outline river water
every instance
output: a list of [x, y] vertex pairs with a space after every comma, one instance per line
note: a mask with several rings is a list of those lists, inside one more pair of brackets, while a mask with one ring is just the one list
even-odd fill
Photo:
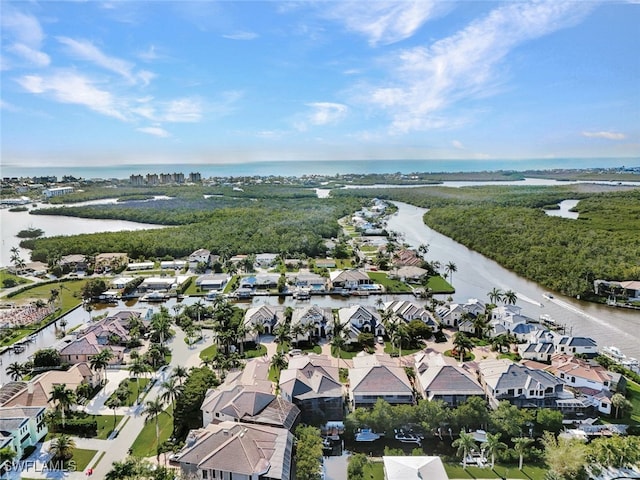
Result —
[[[542, 287], [521, 277], [502, 267], [495, 262], [428, 228], [422, 221], [425, 209], [394, 201], [399, 210], [388, 220], [388, 228], [401, 234], [402, 241], [415, 248], [424, 243], [429, 245], [428, 260], [436, 260], [444, 264], [452, 261], [458, 267], [451, 280], [457, 292], [453, 296], [455, 302], [463, 303], [472, 298], [488, 301], [487, 293], [494, 287], [504, 290], [514, 290], [518, 295], [518, 303], [524, 315], [535, 318], [542, 314], [548, 314], [559, 323], [566, 326], [567, 332], [594, 338], [600, 347], [614, 345], [629, 356], [640, 358], [640, 312], [618, 309], [585, 302], [555, 294], [553, 299], [547, 300], [541, 295], [546, 292]], [[3, 264], [8, 264], [11, 245], [17, 245], [15, 234], [20, 230], [31, 227], [43, 229], [47, 235], [65, 235], [94, 232], [161, 228], [160, 226], [121, 221], [84, 219], [71, 217], [37, 216], [30, 215], [26, 212], [10, 212], [0, 209], [0, 223], [2, 227], [2, 254]], [[269, 304], [282, 304], [294, 307], [312, 303], [322, 306], [337, 308], [355, 303], [374, 305], [378, 297], [347, 298], [323, 296], [304, 302], [288, 298], [284, 300], [274, 297], [255, 297], [252, 305]], [[27, 345], [26, 351], [20, 354], [6, 353], [2, 356], [3, 367], [14, 361], [24, 361], [38, 349], [50, 346], [56, 341], [55, 326], [51, 326], [39, 333], [35, 341]], [[67, 330], [88, 321], [90, 315], [80, 307], [67, 316]], [[4, 368], [0, 368], [0, 384], [7, 381]], [[408, 298], [386, 295], [382, 298], [386, 301], [398, 298]], [[197, 298], [186, 298], [183, 303], [195, 302]], [[24, 251], [23, 258], [29, 258], [29, 251]], [[242, 303], [238, 306], [248, 307], [252, 303]], [[175, 299], [165, 304], [170, 308]], [[136, 307], [148, 305], [138, 303]], [[94, 316], [100, 313], [94, 310]]]
[[388, 220], [388, 229], [401, 233], [402, 241], [416, 248], [421, 244], [429, 244], [428, 260], [436, 260], [444, 264], [451, 262], [456, 264], [457, 272], [453, 273], [452, 283], [456, 290], [454, 301], [464, 303], [470, 298], [476, 298], [485, 302], [489, 301], [487, 294], [495, 287], [503, 290], [514, 290], [518, 296], [517, 305], [522, 308], [522, 314], [536, 319], [542, 314], [548, 314], [560, 324], [565, 325], [569, 334], [592, 337], [600, 347], [614, 345], [621, 349], [628, 356], [640, 358], [640, 311], [617, 309], [555, 294], [553, 299], [548, 300], [541, 295], [547, 291], [537, 284], [519, 276], [480, 254], [471, 250], [426, 226], [421, 218], [428, 210], [395, 201], [399, 211]]

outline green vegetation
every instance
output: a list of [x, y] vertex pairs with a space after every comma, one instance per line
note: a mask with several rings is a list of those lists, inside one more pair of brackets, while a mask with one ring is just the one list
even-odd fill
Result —
[[27, 279], [10, 273], [5, 269], [0, 269], [0, 288], [9, 288], [20, 285], [32, 283], [32, 281]]
[[[640, 188], [614, 191], [610, 187], [583, 184], [554, 187], [531, 187], [491, 186], [456, 188], [438, 187], [403, 189], [384, 189], [333, 191], [336, 196], [376, 197], [401, 201], [431, 209], [423, 218], [427, 225], [508, 268], [548, 288], [571, 296], [586, 295], [593, 291], [593, 280], [598, 279], [623, 280], [640, 279], [640, 266], [637, 262], [640, 254]], [[544, 207], [566, 199], [578, 199], [579, 220], [574, 220], [548, 216], [542, 211]]]
[[220, 383], [215, 374], [207, 367], [194, 367], [189, 370], [188, 376], [184, 382], [182, 392], [176, 400], [174, 414], [174, 429], [173, 434], [178, 439], [184, 439], [190, 429], [201, 427], [201, 413], [200, 409], [206, 393], [208, 389], [218, 385]]
[[455, 291], [452, 285], [448, 283], [445, 279], [440, 276], [433, 276], [428, 279], [426, 287], [429, 289], [432, 294], [445, 294], [454, 293]]
[[[131, 447], [133, 456], [145, 458], [155, 456], [157, 453], [158, 445], [156, 441], [156, 432], [155, 421], [147, 421]], [[164, 409], [165, 414], [159, 415], [158, 420], [160, 436], [160, 444], [167, 441], [170, 437], [173, 431], [173, 407], [169, 406], [165, 411]]]
[[317, 199], [298, 188], [293, 190], [283, 187], [282, 191], [272, 187], [261, 191], [256, 187], [253, 195], [224, 188], [219, 191], [229, 196], [207, 198], [194, 196], [192, 192], [176, 199], [119, 204], [43, 209], [34, 213], [50, 215], [67, 215], [90, 218], [106, 218], [167, 225], [178, 225], [178, 227], [134, 232], [117, 232], [24, 240], [22, 245], [33, 250], [32, 255], [33, 260], [49, 261], [54, 253], [62, 255], [73, 253], [92, 254], [96, 252], [124, 251], [132, 258], [182, 257], [199, 248], [206, 248], [217, 254], [236, 253], [257, 253], [267, 251], [282, 251], [314, 257], [326, 255], [325, 239], [337, 236], [340, 230], [338, 219], [358, 209], [362, 201], [357, 199]]
[[84, 471], [87, 467], [98, 451], [94, 450], [75, 448], [73, 452], [72, 461], [75, 462], [75, 467], [77, 471]]
[[[122, 406], [133, 406], [138, 398], [140, 392], [143, 392], [150, 380], [147, 378], [137, 378], [137, 380], [133, 378], [123, 379], [116, 391], [109, 397], [105, 403], [109, 401], [112, 397], [117, 397], [119, 394], [118, 390], [121, 389], [126, 391], [127, 395], [122, 402]], [[113, 416], [111, 416], [111, 420], [113, 420]]]
[[537, 480], [544, 480], [548, 469], [536, 466], [525, 466], [520, 472], [517, 465], [509, 465], [505, 466], [496, 464], [494, 469], [475, 467], [468, 467], [465, 469], [460, 465], [456, 463], [444, 463], [445, 469], [449, 478], [461, 479], [486, 478], [490, 479], [497, 478], [509, 478]]
[[368, 276], [375, 282], [382, 285], [387, 293], [397, 293], [410, 292], [411, 288], [405, 283], [399, 280], [389, 278], [387, 273], [383, 272], [367, 272]]
[[106, 440], [112, 432], [114, 428], [114, 424], [117, 426], [123, 417], [123, 415], [116, 415], [114, 420], [114, 415], [90, 415], [95, 419], [97, 423], [97, 439]]
[[82, 300], [82, 292], [84, 287], [88, 280], [81, 279], [79, 280], [69, 280], [46, 282], [36, 284], [32, 286], [28, 286], [13, 294], [6, 295], [17, 303], [21, 301], [28, 301], [41, 300], [46, 303], [53, 300], [61, 310], [56, 313], [56, 315], [63, 315], [80, 304]]
[[217, 345], [210, 345], [201, 351], [199, 354], [200, 359], [204, 361], [208, 359], [213, 359], [217, 354], [218, 350]]

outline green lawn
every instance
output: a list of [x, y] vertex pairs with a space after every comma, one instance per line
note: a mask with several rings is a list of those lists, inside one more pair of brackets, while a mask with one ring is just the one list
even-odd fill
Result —
[[215, 345], [210, 345], [210, 346], [206, 348], [200, 352], [199, 356], [201, 360], [209, 359], [215, 357], [215, 356], [217, 352], [217, 346]]
[[116, 415], [114, 423], [114, 415], [94, 415], [94, 417], [97, 422], [97, 439], [106, 440], [115, 427], [117, 426], [123, 417], [122, 415]]
[[489, 479], [498, 478], [509, 478], [539, 480], [544, 480], [547, 469], [540, 467], [536, 467], [524, 465], [522, 471], [519, 471], [516, 465], [503, 466], [496, 464], [495, 469], [475, 467], [468, 467], [464, 470], [461, 464], [445, 463], [444, 465], [449, 479], [462, 479], [485, 478]]
[[[398, 349], [394, 347], [391, 343], [391, 342], [386, 341], [385, 344], [384, 352], [390, 354], [396, 352], [396, 353], [400, 353]], [[402, 356], [411, 355], [422, 350], [425, 346], [421, 346], [420, 348], [411, 349], [407, 348], [403, 348], [402, 351]]]
[[4, 280], [13, 280], [16, 284], [16, 286], [21, 285], [25, 285], [33, 282], [32, 281], [22, 277], [9, 273], [5, 268], [0, 271], [0, 291], [4, 286]]
[[381, 462], [369, 462], [364, 468], [364, 478], [370, 480], [384, 480], [384, 464]]
[[[136, 401], [140, 392], [143, 392], [150, 380], [147, 378], [138, 378], [136, 383], [136, 379], [132, 378], [122, 380], [121, 385], [126, 384], [128, 389], [129, 395], [125, 401], [123, 406], [132, 406]], [[111, 395], [115, 395], [115, 392]]]
[[[132, 455], [136, 457], [148, 457], [155, 456], [157, 451], [156, 430], [156, 424], [155, 419], [146, 423], [142, 430], [132, 445]], [[173, 432], [173, 410], [171, 404], [158, 418], [158, 422], [160, 429], [160, 444], [168, 440]]]
[[[640, 385], [628, 379], [627, 388], [627, 394], [626, 396], [633, 406], [631, 412], [627, 413], [624, 417], [616, 420], [611, 418], [611, 421], [617, 423], [636, 424], [636, 425], [640, 424]], [[615, 407], [613, 411], [615, 414]]]
[[383, 272], [367, 272], [368, 276], [376, 283], [382, 285], [387, 293], [394, 293], [411, 292], [412, 290], [410, 286], [400, 280], [394, 279], [389, 278], [387, 273]]
[[435, 294], [439, 294], [454, 293], [455, 290], [452, 285], [447, 282], [446, 280], [439, 276], [429, 277], [427, 284], [427, 287]]
[[72, 459], [75, 463], [75, 469], [80, 472], [85, 470], [89, 464], [89, 462], [93, 459], [97, 452], [96, 450], [92, 450], [76, 448], [74, 451]]
[[266, 355], [267, 351], [266, 347], [263, 345], [259, 345], [254, 349], [244, 350], [245, 358], [254, 358], [261, 357], [265, 355]]
[[65, 313], [80, 304], [82, 300], [81, 295], [82, 289], [88, 280], [84, 279], [78, 279], [69, 281], [46, 283], [48, 284], [36, 284], [30, 288], [11, 297], [12, 301], [31, 300], [35, 300], [40, 299], [47, 302], [51, 296], [51, 290], [56, 289], [60, 294], [62, 313]]

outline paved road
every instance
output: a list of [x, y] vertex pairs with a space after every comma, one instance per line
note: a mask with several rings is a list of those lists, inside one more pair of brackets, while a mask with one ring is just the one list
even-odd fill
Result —
[[[104, 455], [93, 471], [93, 478], [98, 479], [105, 478], [107, 472], [111, 470], [113, 462], [125, 459], [133, 443], [144, 426], [143, 405], [131, 407], [121, 407], [115, 411], [124, 416], [117, 428], [119, 432], [116, 438], [109, 440], [90, 439], [74, 437], [77, 448], [96, 450], [97, 452], [89, 466], [93, 465], [104, 451]], [[156, 399], [161, 393], [160, 384], [171, 375], [172, 370], [178, 365], [188, 367], [200, 365], [199, 352], [211, 344], [210, 335], [195, 345], [190, 347], [184, 341], [185, 336], [181, 329], [174, 327], [176, 335], [168, 344], [172, 351], [172, 359], [170, 365], [162, 372], [156, 374], [157, 381], [146, 396], [144, 401]], [[86, 472], [64, 472], [42, 471], [43, 464], [48, 460], [49, 456], [47, 452], [50, 442], [46, 442], [29, 457], [27, 464], [29, 469], [23, 472], [23, 476], [30, 478], [79, 480], [87, 478]], [[109, 370], [107, 374], [108, 382], [103, 393], [98, 394], [86, 407], [86, 412], [105, 415], [112, 415], [114, 411], [103, 406], [109, 396], [117, 387], [122, 379], [128, 377], [128, 370]], [[17, 480], [22, 477], [16, 472], [10, 479]]]

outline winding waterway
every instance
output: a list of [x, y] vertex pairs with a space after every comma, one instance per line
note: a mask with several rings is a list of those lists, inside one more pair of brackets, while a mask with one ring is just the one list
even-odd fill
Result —
[[640, 358], [640, 311], [618, 309], [582, 301], [553, 293], [555, 298], [548, 300], [541, 295], [547, 291], [537, 284], [521, 277], [480, 254], [427, 227], [422, 220], [427, 210], [398, 202], [393, 202], [398, 208], [398, 212], [389, 219], [388, 224], [389, 229], [400, 233], [404, 242], [416, 248], [421, 244], [429, 244], [428, 260], [437, 260], [444, 264], [451, 262], [456, 264], [457, 272], [453, 273], [452, 282], [456, 290], [454, 301], [464, 303], [470, 298], [476, 298], [482, 301], [488, 301], [487, 293], [495, 287], [503, 290], [514, 290], [518, 296], [517, 305], [521, 307], [523, 314], [532, 318], [537, 318], [542, 314], [548, 314], [560, 324], [565, 325], [568, 333], [575, 335], [588, 336], [597, 341], [599, 347], [614, 345], [621, 349], [628, 356]]

